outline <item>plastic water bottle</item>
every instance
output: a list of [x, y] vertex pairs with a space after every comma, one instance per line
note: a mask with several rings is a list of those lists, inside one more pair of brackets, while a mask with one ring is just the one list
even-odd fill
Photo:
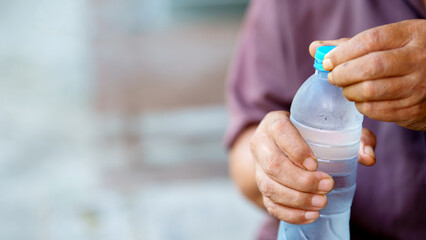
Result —
[[295, 96], [290, 110], [291, 114], [290, 120], [295, 125], [318, 159], [318, 170], [328, 173], [335, 180], [335, 188], [327, 195], [328, 201], [327, 207], [319, 211], [321, 216], [313, 223], [302, 225], [294, 225], [281, 221], [277, 240], [341, 240], [350, 239], [349, 226], [350, 210], [356, 186], [356, 176], [359, 148], [363, 117], [356, 109], [354, 103], [350, 102], [343, 96], [342, 89], [331, 85], [327, 79], [328, 72], [323, 69], [322, 62], [324, 55], [335, 47], [329, 46], [318, 47], [315, 56], [315, 73], [301, 87]]

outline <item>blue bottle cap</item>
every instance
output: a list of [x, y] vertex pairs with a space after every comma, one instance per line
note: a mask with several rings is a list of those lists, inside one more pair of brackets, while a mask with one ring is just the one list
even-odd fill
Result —
[[322, 47], [318, 47], [316, 51], [315, 56], [314, 68], [321, 71], [327, 72], [329, 71], [324, 70], [322, 65], [324, 57], [326, 54], [336, 47], [337, 46], [320, 46]]

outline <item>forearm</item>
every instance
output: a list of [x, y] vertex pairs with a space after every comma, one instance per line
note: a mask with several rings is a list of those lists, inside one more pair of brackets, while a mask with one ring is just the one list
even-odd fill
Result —
[[263, 209], [264, 207], [261, 194], [258, 188], [255, 179], [254, 159], [250, 150], [250, 139], [256, 129], [257, 125], [254, 125], [244, 130], [239, 136], [231, 148], [229, 155], [229, 167], [231, 176], [239, 189], [245, 197]]

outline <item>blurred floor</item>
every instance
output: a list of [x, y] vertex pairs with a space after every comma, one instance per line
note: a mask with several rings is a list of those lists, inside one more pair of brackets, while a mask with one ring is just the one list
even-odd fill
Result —
[[226, 156], [220, 141], [227, 121], [223, 103], [224, 80], [241, 21], [243, 4], [239, 1], [230, 1], [232, 6], [213, 6], [216, 12], [212, 14], [203, 6], [191, 7], [191, 1], [182, 1], [182, 5], [172, 4], [165, 0], [88, 1], [80, 0], [44, 0], [35, 2], [19, 1], [0, 1], [0, 192], [0, 239], [142, 239], [147, 240], [190, 239], [252, 239], [264, 214], [248, 203], [239, 195], [228, 178]]

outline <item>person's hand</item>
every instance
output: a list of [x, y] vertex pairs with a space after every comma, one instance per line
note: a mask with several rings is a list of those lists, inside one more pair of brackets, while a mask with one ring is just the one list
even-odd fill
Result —
[[[265, 207], [270, 214], [275, 217], [286, 222], [294, 224], [304, 224], [314, 222], [319, 216], [319, 210], [325, 207], [327, 203], [327, 199], [325, 195], [333, 189], [334, 183], [333, 179], [327, 174], [323, 172], [316, 171], [318, 164], [312, 151], [293, 124], [289, 121], [289, 113], [284, 111], [277, 111], [267, 114], [257, 128], [250, 141], [250, 147], [255, 163], [255, 173], [257, 186], [263, 196], [263, 202]], [[359, 162], [369, 166], [375, 163], [374, 149], [376, 144], [375, 134], [364, 128], [362, 134]]]
[[347, 99], [354, 102], [359, 112], [370, 118], [382, 121], [394, 122], [405, 128], [426, 131], [426, 20], [416, 19], [381, 26], [367, 30], [349, 39], [341, 39], [329, 41], [315, 41], [310, 46], [310, 52], [313, 57], [318, 46], [327, 45], [338, 45], [324, 57], [323, 66], [325, 70], [331, 71], [328, 76], [330, 83], [343, 88], [343, 93]]

